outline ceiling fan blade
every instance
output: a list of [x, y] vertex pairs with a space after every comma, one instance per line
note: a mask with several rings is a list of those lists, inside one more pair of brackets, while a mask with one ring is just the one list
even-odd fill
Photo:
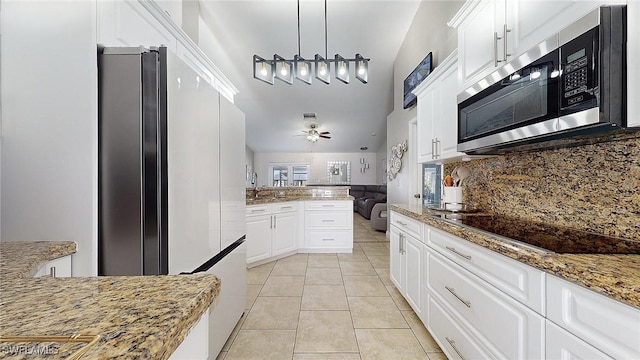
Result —
[[328, 139], [332, 139], [331, 138], [330, 136], [323, 135], [319, 135], [319, 137]]
[[327, 131], [323, 131], [325, 132], [320, 132], [320, 135], [328, 135], [331, 133]]

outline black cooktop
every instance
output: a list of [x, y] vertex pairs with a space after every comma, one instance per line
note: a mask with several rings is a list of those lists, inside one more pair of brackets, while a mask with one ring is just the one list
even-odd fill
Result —
[[475, 215], [469, 216], [442, 216], [443, 219], [508, 238], [540, 248], [557, 253], [624, 254], [640, 254], [640, 241], [637, 241], [604, 235], [582, 230], [550, 224], [528, 221], [517, 218], [504, 216], [485, 216]]

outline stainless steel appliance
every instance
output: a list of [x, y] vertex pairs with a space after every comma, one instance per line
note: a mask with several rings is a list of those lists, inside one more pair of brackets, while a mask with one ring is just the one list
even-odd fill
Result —
[[208, 337], [210, 359], [216, 357], [243, 313], [246, 302], [245, 185], [245, 130], [244, 115], [176, 55], [165, 48], [144, 48], [109, 47], [100, 49], [99, 65], [99, 275], [140, 275], [208, 273], [218, 276], [222, 283], [216, 306], [210, 311]]
[[98, 275], [149, 275], [168, 274], [168, 208], [167, 141], [167, 86], [166, 82], [167, 62], [166, 48], [147, 49], [139, 48], [104, 48], [99, 58], [99, 225]]
[[458, 96], [458, 151], [474, 154], [500, 153], [517, 146], [579, 135], [599, 133], [626, 127], [626, 6], [604, 6], [597, 9], [488, 76]]

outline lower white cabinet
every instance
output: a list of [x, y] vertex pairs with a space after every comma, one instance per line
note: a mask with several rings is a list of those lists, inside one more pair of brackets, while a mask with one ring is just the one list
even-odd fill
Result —
[[351, 252], [353, 247], [353, 205], [352, 201], [334, 201], [314, 200], [314, 201], [304, 201], [304, 246], [298, 251], [303, 252]]
[[[544, 318], [506, 294], [487, 283], [435, 251], [428, 251], [427, 256], [428, 271], [427, 288], [432, 296], [442, 302], [444, 307], [463, 325], [467, 332], [479, 340], [494, 358], [511, 359], [535, 359], [544, 357]], [[439, 338], [444, 343], [445, 339]]]
[[205, 360], [209, 358], [209, 328], [208, 324], [209, 320], [209, 314], [212, 308], [210, 308], [205, 311], [196, 324], [192, 327], [187, 335], [182, 342], [169, 358], [169, 360], [198, 360], [200, 359]]
[[554, 276], [547, 276], [547, 318], [551, 321], [609, 356], [619, 359], [640, 359], [640, 310], [594, 292]]
[[593, 360], [598, 359], [612, 359], [612, 358], [580, 339], [559, 327], [550, 321], [546, 319], [546, 344], [545, 359], [589, 359]]
[[246, 210], [247, 218], [246, 216], [247, 232], [246, 238], [247, 248], [247, 263], [250, 264], [276, 256], [293, 252], [296, 250], [297, 214], [297, 202], [284, 202], [284, 203], [261, 205], [247, 206]]
[[418, 316], [422, 319], [422, 306], [421, 308], [422, 286], [422, 266], [423, 246], [422, 242], [407, 232], [392, 224], [390, 231], [390, 278], [396, 287], [403, 295]]
[[491, 359], [492, 357], [483, 349], [481, 345], [466, 332], [461, 324], [451, 315], [447, 312], [442, 304], [432, 296], [428, 295], [426, 300], [426, 307], [425, 311], [429, 320], [427, 327], [429, 331], [434, 337], [449, 360], [450, 359]]
[[40, 266], [34, 277], [42, 277], [46, 276], [55, 277], [72, 277], [72, 255], [68, 255], [56, 259], [50, 260]]

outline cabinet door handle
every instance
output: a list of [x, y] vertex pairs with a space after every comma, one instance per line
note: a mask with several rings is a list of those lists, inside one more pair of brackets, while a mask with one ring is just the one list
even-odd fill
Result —
[[404, 235], [403, 233], [399, 233], [399, 252], [400, 254], [404, 254]]
[[435, 147], [434, 158], [437, 159], [439, 158], [441, 154], [441, 150], [440, 141], [437, 137], [435, 140]]
[[270, 229], [273, 229], [273, 215], [271, 215], [270, 218]]
[[455, 344], [455, 342], [454, 340], [449, 338], [450, 337], [444, 337], [458, 355], [462, 360], [466, 360], [466, 359], [462, 353], [459, 350]]
[[431, 155], [432, 159], [434, 159], [435, 151], [434, 146], [435, 148], [435, 139], [432, 138], [431, 145]]
[[464, 254], [460, 252], [454, 248], [452, 247], [446, 246], [445, 248], [450, 251], [468, 260], [471, 260], [472, 258], [471, 256], [467, 255]]
[[494, 67], [498, 67], [498, 63], [502, 62], [502, 60], [498, 59], [498, 40], [502, 39], [502, 37], [499, 37], [497, 32], [494, 32]]
[[277, 226], [277, 215], [273, 215], [273, 224], [274, 222], [273, 228], [275, 229]]
[[466, 306], [466, 307], [471, 308], [471, 302], [462, 298], [456, 293], [454, 288], [451, 288], [447, 286], [445, 286], [446, 289], [461, 302]]
[[50, 267], [49, 277], [50, 276], [52, 278], [56, 278], [56, 268], [57, 267], [54, 266]]
[[512, 55], [508, 53], [508, 40], [507, 33], [511, 32], [510, 28], [509, 30], [506, 23], [505, 25], [504, 23], [503, 31], [503, 35], [504, 55], [504, 61], [507, 62], [507, 57], [511, 56]]

